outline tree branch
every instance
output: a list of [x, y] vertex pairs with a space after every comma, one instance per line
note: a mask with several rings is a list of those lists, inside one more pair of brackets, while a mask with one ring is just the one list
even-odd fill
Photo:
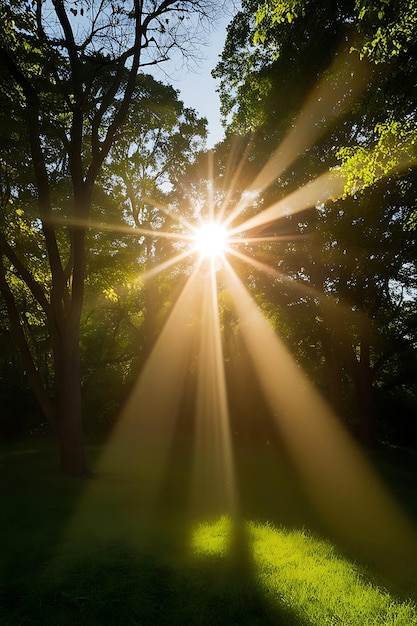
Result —
[[[115, 133], [125, 119], [135, 86], [138, 70], [140, 66], [141, 46], [141, 41], [143, 32], [141, 23], [143, 4], [142, 0], [134, 0], [135, 14], [135, 33], [134, 44], [132, 48], [133, 52], [132, 64], [129, 73], [120, 108], [115, 114], [114, 118], [107, 131], [106, 136], [90, 165], [87, 175], [88, 186], [92, 186], [98, 174], [100, 168], [112, 145]], [[113, 91], [116, 86], [116, 92], [120, 85], [123, 74], [125, 70], [124, 64], [126, 60], [119, 62], [117, 77], [121, 80], [113, 85]], [[106, 98], [106, 110], [110, 104], [107, 104], [108, 98]], [[105, 109], [104, 108], [100, 118], [101, 119]], [[125, 54], [123, 58], [128, 59]]]
[[26, 101], [27, 128], [38, 194], [38, 200], [40, 215], [53, 277], [58, 283], [62, 282], [62, 265], [54, 229], [51, 225], [49, 218], [52, 212], [51, 207], [49, 183], [48, 175], [44, 156], [41, 144], [41, 131], [39, 119], [39, 98], [33, 86], [4, 48], [0, 46], [0, 60], [12, 77], [22, 88]]
[[82, 160], [83, 127], [84, 117], [84, 94], [82, 77], [81, 72], [81, 65], [73, 31], [64, 6], [63, 0], [54, 0], [54, 5], [55, 11], [64, 33], [64, 44], [67, 50], [71, 69], [71, 74], [74, 97], [73, 115], [71, 127], [71, 139], [69, 149], [69, 165], [72, 179], [75, 186], [82, 184], [84, 176]]
[[6, 240], [3, 234], [0, 234], [0, 250], [9, 260], [18, 272], [21, 278], [28, 287], [34, 297], [48, 316], [50, 309], [50, 305], [41, 286], [33, 277], [27, 268], [26, 268], [17, 255], [14, 250]]

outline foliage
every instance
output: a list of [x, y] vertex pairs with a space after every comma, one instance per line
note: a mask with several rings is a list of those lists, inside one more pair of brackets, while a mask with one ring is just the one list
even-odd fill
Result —
[[370, 58], [377, 63], [388, 61], [396, 56], [407, 55], [412, 51], [416, 43], [417, 21], [417, 8], [414, 3], [407, 0], [394, 1], [390, 0], [356, 0], [355, 9], [357, 15], [359, 32], [364, 35], [364, 41], [359, 49], [361, 54]]
[[[389, 61], [393, 57], [409, 53], [415, 44], [417, 21], [417, 8], [407, 0], [357, 0], [353, 3], [343, 3], [351, 8], [358, 32], [361, 36], [362, 41], [356, 48], [360, 53], [362, 57], [368, 57], [377, 63]], [[264, 44], [268, 40], [267, 45], [275, 44], [275, 40], [271, 40], [271, 28], [276, 24], [290, 23], [300, 18], [304, 18], [312, 3], [308, 0], [269, 0], [258, 7], [256, 14], [256, 20], [257, 28], [254, 35], [254, 44]]]
[[287, 22], [290, 23], [297, 18], [305, 15], [305, 10], [308, 0], [273, 0], [259, 6], [256, 13], [256, 22], [258, 26], [254, 36], [254, 43], [256, 44], [261, 43], [262, 44], [266, 42], [267, 34], [265, 24], [266, 20], [270, 20], [270, 25], [278, 24]]
[[346, 177], [345, 194], [355, 194], [359, 191], [373, 184], [379, 180], [414, 163], [417, 155], [416, 151], [417, 131], [414, 124], [410, 123], [406, 124], [397, 121], [395, 122], [378, 124], [375, 128], [376, 141], [372, 149], [362, 146], [357, 147], [349, 146], [340, 149], [337, 156], [341, 159], [343, 175]]
[[[417, 9], [411, 2], [393, 2], [388, 0], [370, 1], [356, 0], [351, 16], [351, 21], [355, 20], [360, 42], [351, 44], [351, 52], [358, 52], [362, 59], [369, 59], [376, 63], [393, 64], [397, 57], [401, 70], [393, 65], [390, 69], [396, 80], [408, 80], [409, 70], [406, 66], [413, 60], [417, 38]], [[357, 147], [351, 145], [340, 150], [339, 155], [344, 166], [343, 170], [347, 177], [346, 193], [350, 193], [358, 188], [358, 181], [353, 181], [353, 173], [355, 169], [362, 185], [372, 184], [380, 178], [402, 166], [414, 163], [416, 158], [415, 145], [415, 123], [410, 110], [398, 119], [399, 107], [391, 111], [388, 99], [387, 104], [386, 118], [375, 125], [373, 138], [365, 145]], [[290, 3], [277, 1], [264, 4], [258, 9], [256, 21], [258, 25], [253, 42], [275, 48], [275, 57], [280, 55], [282, 32], [279, 39], [274, 32], [274, 24], [288, 22], [306, 17], [309, 2], [305, 0], [298, 0]], [[398, 78], [400, 73], [404, 75], [402, 79]]]
[[[400, 3], [398, 14], [394, 3], [340, 1], [298, 2], [245, 2], [229, 26], [223, 57], [213, 73], [220, 79], [220, 95], [230, 143], [234, 133], [252, 137], [248, 167], [239, 180], [241, 194], [264, 166], [271, 175], [252, 209], [254, 213], [281, 201], [326, 170], [342, 176], [346, 182], [343, 198], [331, 195], [329, 200], [267, 224], [257, 235], [286, 237], [288, 242], [248, 246], [248, 251], [271, 267], [270, 275], [252, 274], [246, 279], [259, 303], [313, 379], [355, 431], [365, 426], [364, 415], [381, 406], [382, 390], [392, 385], [401, 393], [400, 377], [395, 373], [400, 362], [404, 368], [414, 344], [416, 266], [415, 247], [415, 69], [414, 65], [416, 27], [413, 4]], [[377, 427], [387, 428], [386, 418], [395, 431], [394, 416], [385, 414]], [[400, 31], [405, 33], [399, 50], [397, 44]]]
[[[186, 55], [191, 55], [202, 23], [209, 24], [214, 17], [214, 5], [210, 2], [133, 2], [129, 5], [111, 2], [91, 3], [87, 6], [62, 0], [52, 3], [15, 0], [0, 8], [3, 26], [0, 36], [0, 133], [5, 146], [0, 165], [2, 204], [0, 286], [14, 336], [28, 377], [46, 416], [59, 435], [63, 468], [78, 472], [84, 471], [81, 431], [82, 397], [82, 373], [80, 359], [81, 329], [85, 289], [99, 282], [98, 250], [106, 238], [90, 234], [89, 225], [99, 219], [105, 224], [108, 216], [100, 212], [99, 202], [104, 199], [108, 208], [114, 193], [120, 214], [114, 226], [126, 228], [130, 225], [121, 203], [120, 172], [116, 173], [117, 161], [121, 156], [143, 169], [135, 173], [135, 182], [164, 177], [165, 184], [174, 175], [176, 166], [187, 161], [199, 138], [205, 135], [204, 124], [194, 112], [185, 110], [174, 91], [145, 76], [140, 69], [165, 61], [175, 48]], [[119, 271], [118, 282], [129, 282], [134, 263], [140, 261], [133, 251], [126, 256], [128, 277], [123, 276], [123, 261], [114, 269], [104, 268], [101, 289], [114, 303], [115, 285], [111, 282]], [[40, 365], [36, 341], [31, 341], [30, 330], [36, 324], [44, 329], [43, 338], [51, 341], [43, 351], [48, 362], [47, 373]], [[108, 249], [99, 253], [122, 257], [127, 247], [126, 238], [116, 235], [107, 238]], [[162, 180], [153, 184], [152, 191], [162, 186]], [[88, 281], [90, 260], [94, 275]]]

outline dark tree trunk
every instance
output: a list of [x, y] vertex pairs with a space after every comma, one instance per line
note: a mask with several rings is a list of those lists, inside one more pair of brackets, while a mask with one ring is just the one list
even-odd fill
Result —
[[363, 443], [371, 445], [375, 443], [376, 437], [375, 426], [372, 411], [372, 370], [368, 367], [360, 366], [357, 379], [355, 385], [356, 394], [357, 412], [359, 420], [358, 427], [358, 434], [360, 439]]
[[342, 375], [343, 377], [342, 364], [339, 355], [332, 345], [327, 345], [327, 356], [326, 360], [327, 370], [327, 383], [328, 399], [335, 412], [341, 417], [343, 416]]
[[82, 420], [82, 403], [80, 365], [79, 345], [77, 329], [67, 329], [64, 335], [57, 340], [55, 344], [59, 341], [60, 345], [56, 345], [54, 350], [56, 362], [58, 412], [57, 421], [57, 433], [60, 456], [60, 467], [63, 472], [80, 475], [86, 474], [87, 471], [83, 443]]
[[[51, 294], [52, 316], [50, 322], [55, 368], [57, 403], [57, 426], [56, 430], [59, 444], [61, 470], [66, 473], [83, 475], [87, 473], [83, 441], [80, 343], [81, 316], [84, 294], [84, 284], [86, 268], [85, 235], [85, 227], [73, 226], [70, 233], [72, 248], [72, 267], [71, 280], [64, 285], [59, 274]], [[91, 191], [79, 180], [77, 185], [74, 181], [74, 197], [75, 213], [79, 219], [87, 219], [91, 202]], [[68, 283], [72, 285], [68, 290]]]
[[158, 325], [157, 317], [160, 309], [159, 306], [159, 293], [157, 287], [149, 281], [144, 287], [145, 305], [145, 310], [144, 329], [145, 331], [143, 347], [144, 345], [144, 357], [147, 358], [150, 354], [156, 341], [157, 333], [157, 323]]
[[364, 317], [361, 324], [360, 335], [360, 358], [356, 362], [356, 372], [354, 376], [357, 410], [357, 414], [359, 419], [358, 428], [358, 434], [360, 439], [363, 443], [371, 445], [375, 443], [376, 437], [375, 426], [372, 413], [373, 377], [373, 372], [371, 364], [371, 343], [372, 321]]

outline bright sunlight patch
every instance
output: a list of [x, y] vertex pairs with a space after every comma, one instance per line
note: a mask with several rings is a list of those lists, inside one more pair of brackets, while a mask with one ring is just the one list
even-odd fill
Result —
[[214, 259], [224, 254], [227, 247], [227, 229], [223, 225], [216, 222], [209, 222], [204, 224], [196, 231], [194, 239], [195, 241], [195, 248], [202, 258], [207, 258]]
[[[309, 623], [321, 626], [339, 624], [357, 626], [417, 626], [417, 608], [412, 602], [398, 602], [386, 591], [367, 580], [358, 567], [338, 554], [330, 542], [316, 539], [306, 532], [278, 530], [268, 524], [248, 522], [246, 526], [249, 546], [253, 561], [254, 573], [265, 593], [272, 603], [283, 604], [293, 610]], [[233, 531], [233, 522], [224, 515], [217, 522], [201, 524], [193, 532], [192, 545], [194, 552], [200, 555], [227, 557]]]
[[232, 522], [230, 518], [226, 516], [222, 516], [217, 522], [210, 524], [201, 524], [194, 530], [192, 538], [192, 549], [196, 554], [215, 555], [225, 555], [230, 547], [230, 543], [232, 527]]

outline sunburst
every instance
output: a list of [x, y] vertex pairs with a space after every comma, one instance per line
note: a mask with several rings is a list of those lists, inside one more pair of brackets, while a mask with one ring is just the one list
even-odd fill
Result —
[[[332, 412], [297, 366], [233, 267], [235, 259], [271, 276], [279, 276], [277, 269], [258, 260], [240, 248], [276, 241], [280, 237], [259, 235], [265, 225], [278, 222], [282, 218], [341, 196], [345, 182], [338, 172], [327, 172], [286, 197], [246, 219], [241, 218], [248, 207], [318, 135], [317, 124], [307, 132], [307, 120], [318, 115], [318, 102], [326, 102], [329, 112], [334, 106], [324, 95], [324, 86], [320, 84], [298, 119], [298, 123], [230, 211], [225, 210], [235, 191], [229, 187], [224, 202], [215, 207], [212, 181], [207, 196], [208, 216], [198, 215], [195, 224], [158, 203], [152, 203], [176, 222], [176, 232], [152, 231], [152, 236], [176, 240], [180, 245], [171, 259], [165, 260], [142, 277], [148, 280], [179, 262], [188, 262], [192, 270], [181, 294], [177, 299], [115, 429], [113, 441], [129, 442], [133, 465], [157, 443], [158, 452], [153, 459], [157, 477], [154, 487], [155, 494], [164, 470], [177, 418], [181, 410], [181, 397], [190, 375], [190, 361], [197, 370], [195, 378], [195, 476], [203, 475], [204, 481], [193, 491], [205, 497], [217, 490], [223, 507], [236, 513], [238, 505], [229, 414], [218, 298], [219, 264], [222, 270], [221, 276], [262, 388], [271, 408], [271, 419], [290, 452], [312, 502], [328, 524], [348, 542], [359, 537], [374, 538], [373, 552], [390, 550], [392, 554], [414, 536], [408, 522], [390, 500], [369, 467]], [[101, 464], [105, 467], [113, 457], [109, 454], [103, 457]], [[137, 228], [137, 232], [149, 235], [149, 230]], [[354, 81], [355, 71], [347, 74]], [[333, 98], [341, 96], [336, 89]]]
[[228, 247], [228, 230], [226, 226], [220, 222], [213, 221], [209, 221], [202, 224], [195, 232], [195, 251], [199, 254], [201, 258], [205, 258], [214, 259], [218, 257], [222, 257], [226, 252]]

